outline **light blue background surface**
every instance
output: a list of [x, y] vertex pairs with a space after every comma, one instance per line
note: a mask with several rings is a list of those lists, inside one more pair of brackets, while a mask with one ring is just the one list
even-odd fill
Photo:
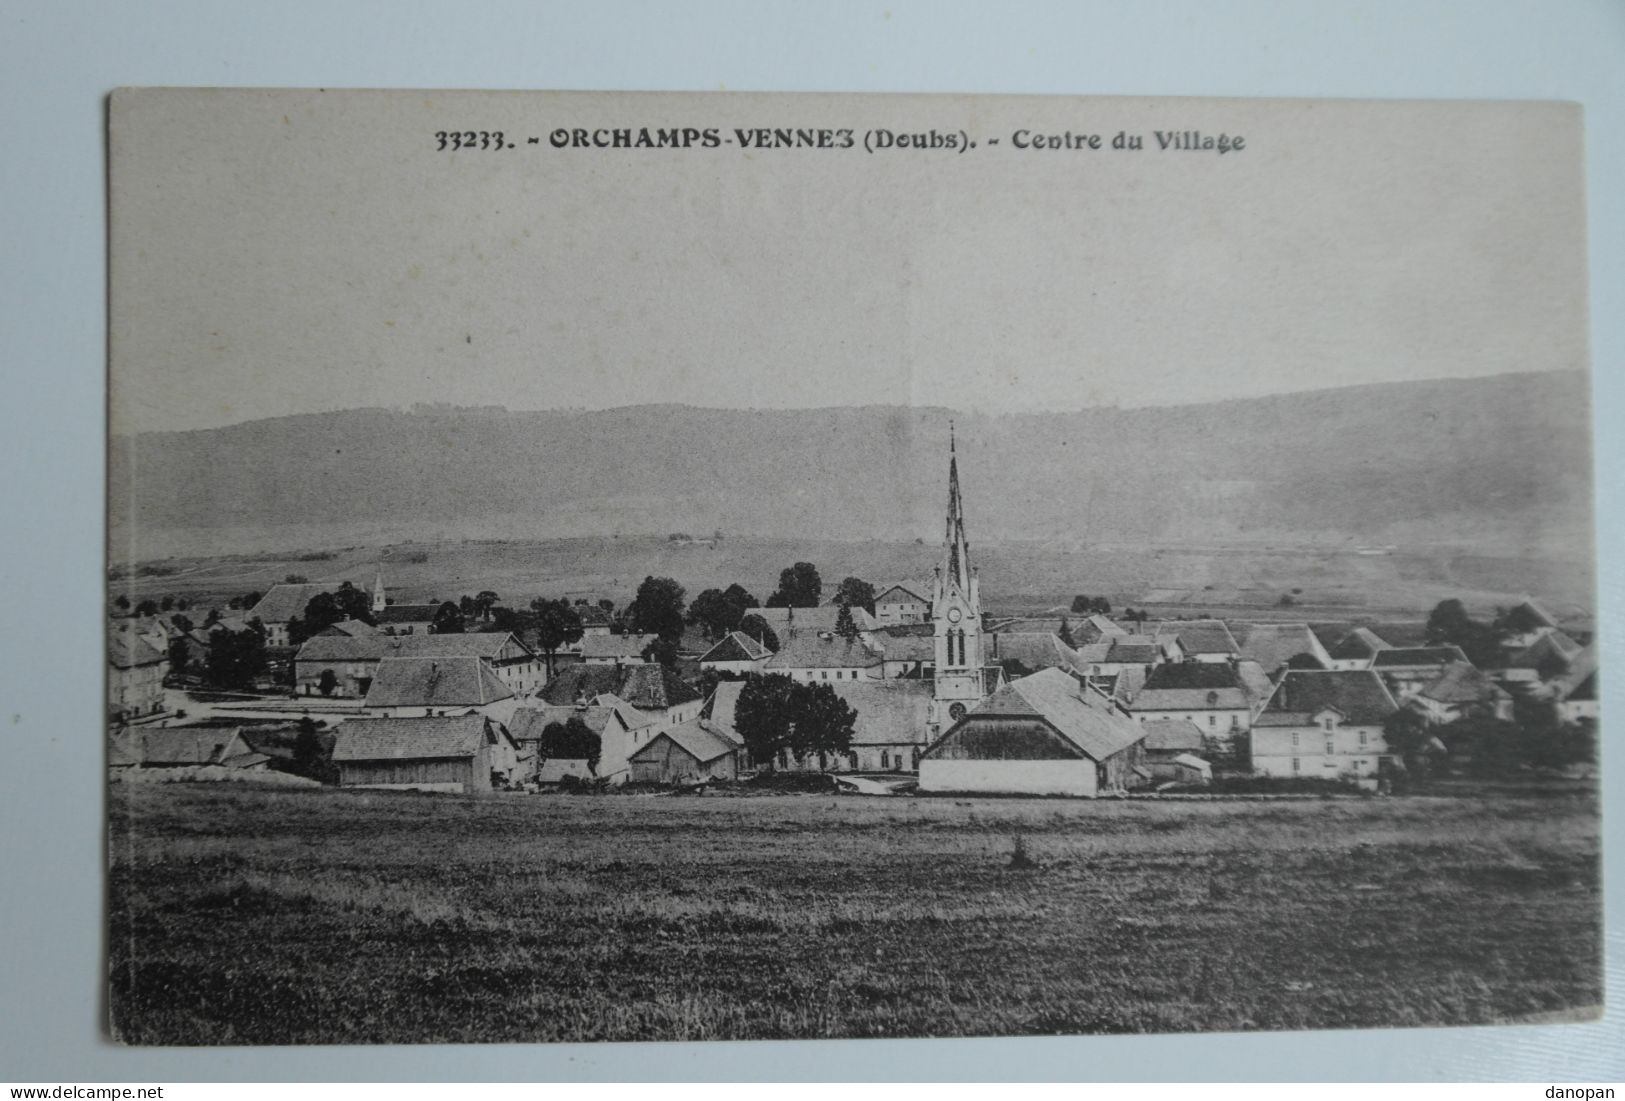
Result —
[[[1618, 367], [1625, 344], [1625, 5], [1607, 0], [1564, 3], [1118, 3], [998, 5], [895, 3], [498, 4], [308, 2], [174, 3], [6, 3], [0, 10], [0, 326], [5, 401], [0, 402], [5, 628], [0, 635], [0, 731], [6, 759], [0, 786], [0, 1080], [50, 1082], [258, 1079], [790, 1078], [1315, 1079], [1525, 1079], [1546, 1082], [1625, 1078], [1621, 982], [1613, 975], [1608, 1020], [1592, 1026], [1229, 1036], [757, 1044], [178, 1050], [123, 1050], [101, 1040], [102, 818], [101, 731], [104, 342], [103, 95], [118, 85], [183, 85], [983, 92], [1579, 100], [1587, 114], [1603, 640], [1609, 662], [1621, 647], [1621, 446], [1613, 420], [1625, 407]], [[1606, 862], [1612, 963], [1620, 964], [1623, 843], [1614, 829]], [[1607, 738], [1607, 827], [1617, 825], [1623, 777], [1617, 738]], [[1604, 710], [1625, 715], [1612, 678]]]

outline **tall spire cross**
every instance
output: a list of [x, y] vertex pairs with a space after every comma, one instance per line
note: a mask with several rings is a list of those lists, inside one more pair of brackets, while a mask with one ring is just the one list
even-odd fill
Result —
[[958, 473], [954, 424], [950, 420], [950, 459], [949, 496], [946, 523], [945, 541], [947, 549], [947, 578], [964, 589], [968, 582], [968, 543], [965, 537], [962, 501]]

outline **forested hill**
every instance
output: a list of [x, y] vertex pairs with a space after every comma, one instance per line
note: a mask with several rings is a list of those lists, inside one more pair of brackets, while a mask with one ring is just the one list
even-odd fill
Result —
[[[929, 408], [875, 407], [753, 412], [655, 404], [601, 411], [510, 412], [490, 409], [358, 410], [277, 418], [203, 431], [146, 434], [112, 441], [110, 517], [115, 544], [139, 553], [351, 544], [378, 538], [522, 538], [675, 531], [841, 539], [939, 537], [944, 498], [949, 418], [955, 418], [963, 486], [974, 540], [1061, 539], [1111, 543], [1140, 540], [1485, 541], [1501, 546], [1586, 538], [1591, 510], [1588, 381], [1583, 373], [1564, 372], [1364, 386], [1208, 404], [1046, 414], [970, 415]], [[270, 547], [230, 547], [247, 539]]]

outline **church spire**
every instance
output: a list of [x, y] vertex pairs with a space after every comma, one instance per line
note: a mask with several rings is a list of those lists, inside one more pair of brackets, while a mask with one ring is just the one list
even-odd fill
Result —
[[948, 583], [958, 585], [962, 591], [968, 591], [970, 578], [969, 549], [965, 531], [961, 493], [958, 473], [954, 425], [950, 421], [950, 457], [949, 486], [945, 538], [946, 563], [944, 580]]

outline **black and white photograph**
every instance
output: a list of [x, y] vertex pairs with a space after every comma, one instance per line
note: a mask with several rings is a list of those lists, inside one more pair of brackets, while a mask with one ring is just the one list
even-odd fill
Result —
[[1594, 1022], [1604, 1007], [1599, 681], [1582, 112], [1562, 102], [833, 94], [391, 91], [135, 87], [108, 101], [108, 416], [105, 739], [106, 805], [106, 1037], [127, 1046], [795, 1040], [1382, 1029]]

